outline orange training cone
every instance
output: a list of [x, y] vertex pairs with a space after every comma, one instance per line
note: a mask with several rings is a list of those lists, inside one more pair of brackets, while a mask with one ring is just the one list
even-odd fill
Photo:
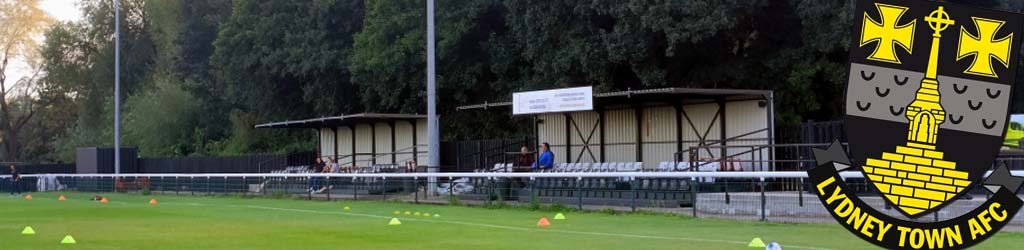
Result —
[[104, 197], [99, 201], [104, 204], [105, 204], [109, 203], [109, 200], [105, 197]]
[[33, 198], [34, 197], [30, 194], [26, 195], [25, 199], [28, 200], [32, 200]]
[[60, 195], [62, 196], [59, 196], [58, 200], [61, 201], [66, 201], [66, 199], [64, 195]]
[[157, 203], [158, 203], [156, 199], [151, 199], [149, 202], [149, 204], [153, 205], [157, 205]]
[[540, 227], [546, 227], [550, 226], [550, 222], [549, 221], [546, 217], [542, 217], [537, 223], [537, 226]]

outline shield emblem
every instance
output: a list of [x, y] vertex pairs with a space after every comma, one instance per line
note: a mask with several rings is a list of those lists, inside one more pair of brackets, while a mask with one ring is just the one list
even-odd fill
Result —
[[899, 1], [859, 0], [856, 5], [852, 44], [850, 48], [850, 69], [846, 97], [846, 126], [853, 162], [888, 202], [908, 217], [915, 218], [943, 207], [978, 182], [992, 165], [992, 161], [998, 153], [1007, 129], [1009, 102], [1016, 73], [1022, 26], [1020, 16], [953, 4], [924, 1]]

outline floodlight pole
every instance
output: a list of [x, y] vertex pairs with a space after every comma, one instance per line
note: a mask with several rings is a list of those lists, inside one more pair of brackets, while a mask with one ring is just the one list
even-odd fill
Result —
[[115, 121], [114, 128], [114, 170], [115, 174], [120, 174], [121, 161], [120, 154], [120, 99], [119, 95], [120, 91], [120, 86], [119, 82], [120, 76], [120, 34], [119, 30], [120, 18], [120, 0], [114, 0], [115, 18], [115, 68], [114, 101], [114, 117]]
[[[428, 172], [437, 172], [440, 166], [439, 149], [439, 126], [436, 110], [435, 53], [435, 45], [434, 0], [427, 0], [427, 82], [427, 103], [428, 141]], [[431, 176], [428, 180], [428, 186], [427, 190], [435, 190], [437, 178]]]

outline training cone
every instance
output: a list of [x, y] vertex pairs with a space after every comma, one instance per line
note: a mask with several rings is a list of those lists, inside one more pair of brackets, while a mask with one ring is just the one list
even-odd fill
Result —
[[540, 227], [546, 227], [550, 226], [550, 223], [547, 217], [543, 217], [537, 222], [537, 226]]
[[75, 244], [77, 243], [75, 239], [70, 235], [66, 235], [61, 242], [61, 244]]
[[431, 216], [430, 213], [424, 213], [423, 216], [426, 217], [430, 217]]
[[62, 196], [59, 196], [58, 200], [61, 201], [66, 201], [66, 199], [64, 195], [60, 195]]
[[565, 220], [566, 218], [564, 214], [562, 213], [557, 213], [554, 217], [553, 219], [556, 220]]
[[23, 235], [34, 235], [36, 234], [34, 230], [31, 226], [27, 226], [23, 229], [22, 234]]
[[30, 194], [29, 194], [25, 196], [25, 199], [28, 200], [32, 200], [33, 198], [34, 197]]
[[436, 214], [432, 215], [436, 218], [441, 216], [439, 214]]
[[415, 216], [419, 216], [422, 214], [419, 212], [415, 212], [414, 214]]
[[400, 215], [401, 213], [401, 212], [396, 210], [397, 211], [392, 212], [396, 215]]
[[388, 225], [391, 226], [400, 225], [402, 224], [401, 221], [397, 218], [392, 218]]
[[105, 204], [109, 203], [109, 200], [105, 197], [104, 197], [99, 201], [104, 204]]
[[764, 242], [763, 242], [761, 238], [754, 238], [748, 245], [749, 248], [765, 248], [766, 246]]
[[350, 211], [352, 209], [348, 206], [345, 206], [343, 209], [346, 211]]
[[156, 199], [151, 199], [149, 202], [149, 204], [153, 205], [157, 205], [158, 203]]
[[407, 215], [411, 215], [411, 212], [409, 211], [407, 211], [403, 214]]

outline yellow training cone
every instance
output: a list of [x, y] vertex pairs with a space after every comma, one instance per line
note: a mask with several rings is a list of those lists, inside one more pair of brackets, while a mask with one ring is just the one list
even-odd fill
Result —
[[27, 226], [23, 229], [22, 234], [23, 235], [35, 235], [36, 233], [32, 227], [28, 226]]
[[566, 218], [564, 214], [562, 213], [557, 213], [554, 217], [553, 219], [556, 220], [565, 220]]
[[407, 215], [411, 215], [411, 212], [409, 211], [407, 211], [403, 214]]
[[422, 214], [419, 212], [415, 212], [414, 214], [415, 216], [419, 216]]
[[758, 237], [759, 238], [754, 238], [748, 245], [749, 248], [765, 248], [766, 246], [762, 239]]
[[426, 217], [430, 217], [431, 216], [430, 213], [424, 213], [423, 216]]
[[401, 225], [402, 224], [400, 220], [397, 218], [392, 218], [388, 225], [391, 226]]
[[434, 214], [435, 219], [436, 218], [441, 216], [438, 214]]
[[401, 213], [401, 212], [396, 210], [397, 211], [392, 212], [396, 215], [400, 215]]
[[77, 243], [75, 239], [70, 235], [66, 235], [61, 242], [61, 244], [75, 244]]
[[350, 211], [352, 209], [348, 206], [345, 206], [343, 209], [346, 211]]

